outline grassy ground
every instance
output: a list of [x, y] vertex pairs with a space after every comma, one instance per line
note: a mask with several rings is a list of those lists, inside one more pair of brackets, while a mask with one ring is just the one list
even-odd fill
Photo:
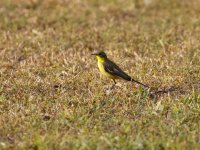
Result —
[[[136, 0], [88, 0], [84, 1], [80, 0], [43, 0], [0, 0], [0, 7], [0, 139], [0, 149], [200, 149], [200, 44], [200, 0], [156, 0], [148, 6], [144, 5], [142, 1]], [[104, 78], [100, 79], [95, 60], [90, 54], [96, 50], [105, 50], [110, 58], [116, 62], [128, 73], [138, 80], [160, 90], [167, 89], [167, 94], [160, 93], [153, 97], [148, 96], [133, 84], [118, 80], [118, 86], [110, 93], [105, 89], [113, 83]]]

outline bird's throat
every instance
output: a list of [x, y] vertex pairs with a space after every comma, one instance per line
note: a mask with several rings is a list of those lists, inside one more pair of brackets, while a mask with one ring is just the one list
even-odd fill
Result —
[[100, 62], [104, 62], [104, 58], [100, 57], [101, 56], [96, 56], [96, 57], [99, 63]]

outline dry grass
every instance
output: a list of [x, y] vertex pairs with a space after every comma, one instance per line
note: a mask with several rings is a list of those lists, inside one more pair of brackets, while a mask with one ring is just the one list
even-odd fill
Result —
[[[0, 148], [5, 149], [135, 149], [200, 149], [200, 82], [200, 18], [199, 14], [200, 0], [175, 0], [161, 1], [155, 0], [148, 6], [144, 5], [142, 1], [134, 0], [123, 1], [119, 0], [102, 1], [90, 0], [85, 1], [77, 0], [72, 1], [66, 0], [47, 0], [43, 1], [37, 0], [0, 0], [0, 7], [0, 128]], [[106, 93], [106, 85], [112, 84], [105, 79], [100, 80], [95, 59], [90, 54], [95, 50], [105, 50], [110, 58], [119, 64], [125, 70], [135, 78], [157, 89], [176, 89], [164, 94], [162, 93], [152, 98], [131, 83], [119, 81], [117, 88], [110, 93]]]

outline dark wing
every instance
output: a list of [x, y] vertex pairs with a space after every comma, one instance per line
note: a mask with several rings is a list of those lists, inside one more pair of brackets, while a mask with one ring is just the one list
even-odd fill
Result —
[[103, 63], [105, 71], [115, 76], [117, 76], [124, 79], [125, 80], [134, 82], [143, 86], [144, 87], [149, 88], [148, 86], [136, 80], [135, 80], [128, 75], [124, 72], [113, 62], [109, 60], [105, 60], [107, 61], [103, 61], [105, 62]]
[[124, 79], [124, 80], [131, 81], [131, 77], [121, 70], [116, 64], [109, 60], [105, 60], [107, 61], [103, 61], [105, 62], [103, 63], [105, 71], [115, 76], [117, 76]]

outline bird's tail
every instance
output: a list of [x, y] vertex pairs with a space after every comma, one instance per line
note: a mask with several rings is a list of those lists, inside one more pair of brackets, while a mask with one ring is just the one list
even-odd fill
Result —
[[135, 80], [127, 74], [125, 72], [121, 71], [119, 72], [117, 72], [119, 77], [123, 78], [125, 80], [134, 82], [138, 84], [142, 85], [143, 88], [148, 88], [149, 90], [149, 86], [146, 85], [136, 80]]
[[132, 77], [130, 81], [134, 82], [141, 85], [145, 88], [149, 88], [149, 86], [142, 83], [138, 81], [133, 79]]

